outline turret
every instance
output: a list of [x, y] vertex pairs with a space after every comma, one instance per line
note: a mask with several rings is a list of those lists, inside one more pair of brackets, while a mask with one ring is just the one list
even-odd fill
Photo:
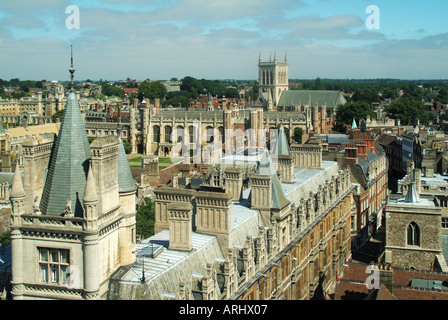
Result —
[[25, 192], [22, 181], [20, 170], [17, 163], [13, 179], [12, 187], [10, 195], [10, 199], [12, 207], [12, 212], [11, 216], [12, 220], [12, 226], [20, 224], [20, 216], [25, 213]]

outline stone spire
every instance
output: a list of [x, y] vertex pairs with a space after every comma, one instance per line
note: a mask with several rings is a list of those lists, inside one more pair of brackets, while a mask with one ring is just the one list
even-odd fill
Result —
[[[45, 183], [40, 204], [40, 209], [42, 214], [51, 215], [61, 215], [69, 204], [75, 216], [82, 217], [83, 211], [81, 200], [83, 199], [90, 158], [91, 158], [89, 143], [86, 132], [83, 119], [73, 86], [73, 77], [74, 71], [72, 59], [70, 71], [72, 87], [69, 95], [67, 101], [61, 121], [61, 125], [53, 147]], [[67, 203], [69, 198], [70, 204]]]
[[98, 202], [99, 198], [98, 199], [98, 194], [96, 188], [95, 181], [93, 175], [93, 171], [91, 165], [89, 165], [89, 169], [88, 171], [86, 185], [83, 198], [83, 202], [86, 203], [91, 203]]
[[280, 125], [280, 126], [276, 143], [274, 147], [274, 152], [272, 153], [278, 156], [279, 155], [290, 155], [291, 153], [289, 146], [288, 140], [285, 133], [283, 125]]
[[267, 149], [263, 154], [258, 166], [257, 171], [257, 175], [268, 175], [272, 176], [271, 200], [271, 204], [270, 209], [281, 209], [290, 203], [283, 191], [281, 183], [277, 174], [277, 171]]
[[17, 162], [15, 172], [13, 177], [12, 188], [10, 193], [10, 197], [13, 198], [18, 198], [25, 197], [25, 191], [23, 185], [22, 179], [18, 163]]

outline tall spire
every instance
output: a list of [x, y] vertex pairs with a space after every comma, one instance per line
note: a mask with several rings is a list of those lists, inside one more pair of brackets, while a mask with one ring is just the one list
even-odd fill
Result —
[[54, 143], [40, 204], [40, 209], [43, 215], [61, 215], [66, 207], [69, 198], [75, 216], [82, 217], [83, 211], [81, 201], [83, 198], [85, 189], [89, 163], [91, 158], [89, 142], [87, 136], [84, 123], [74, 89], [73, 84], [73, 75], [75, 70], [73, 67], [73, 55], [72, 55], [70, 71], [71, 77], [71, 88], [63, 114], [59, 131]]
[[73, 62], [73, 48], [71, 44], [71, 65], [69, 69], [71, 79], [70, 86], [71, 92], [74, 92], [74, 74], [75, 70]]

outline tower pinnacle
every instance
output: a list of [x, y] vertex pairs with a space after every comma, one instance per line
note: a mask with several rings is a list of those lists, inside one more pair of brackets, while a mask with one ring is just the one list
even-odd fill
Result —
[[74, 92], [74, 75], [75, 69], [73, 63], [73, 49], [71, 44], [71, 65], [69, 69], [71, 80], [70, 84], [71, 92]]

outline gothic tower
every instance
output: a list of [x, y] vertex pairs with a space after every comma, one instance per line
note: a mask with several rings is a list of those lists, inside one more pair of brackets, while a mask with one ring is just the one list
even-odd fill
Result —
[[269, 61], [263, 63], [261, 53], [259, 59], [259, 92], [260, 98], [264, 98], [267, 102], [269, 95], [272, 100], [272, 105], [268, 105], [267, 110], [273, 110], [278, 104], [282, 91], [288, 90], [288, 58], [286, 53], [284, 62], [278, 61], [276, 52], [273, 59], [271, 54]]

